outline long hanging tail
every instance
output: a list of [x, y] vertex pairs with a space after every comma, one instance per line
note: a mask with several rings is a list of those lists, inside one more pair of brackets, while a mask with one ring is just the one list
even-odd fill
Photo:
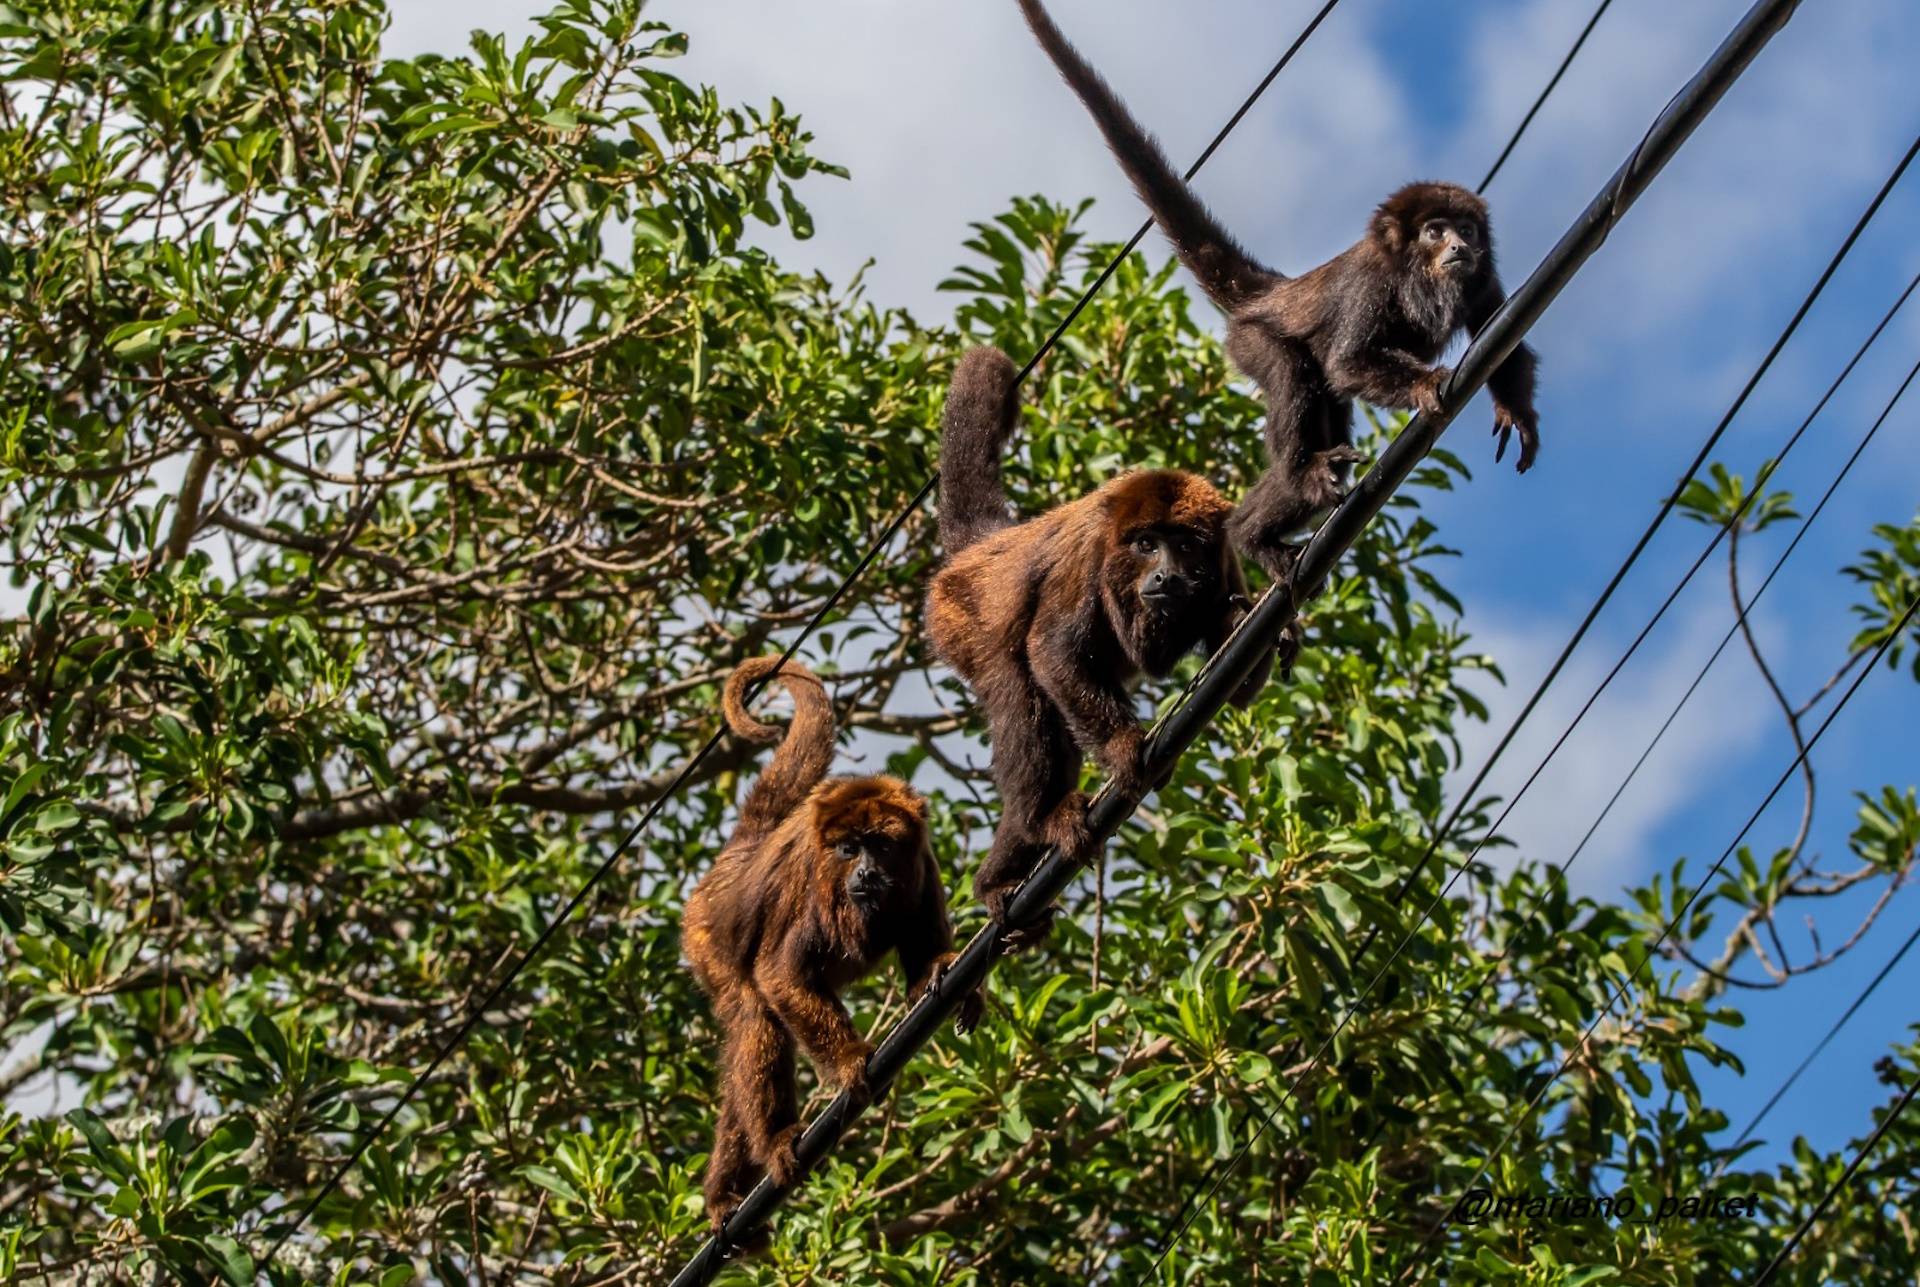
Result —
[[943, 550], [949, 558], [980, 539], [1014, 523], [1002, 480], [1002, 450], [1017, 421], [1014, 363], [998, 348], [988, 346], [971, 349], [958, 361], [943, 412], [937, 525]]
[[[771, 763], [754, 784], [741, 808], [741, 824], [766, 829], [782, 821], [824, 776], [833, 756], [835, 729], [832, 706], [820, 678], [798, 662], [771, 655], [744, 661], [729, 676], [723, 688], [723, 713], [733, 732], [760, 743], [780, 742]], [[774, 680], [791, 695], [795, 713], [783, 737], [781, 727], [755, 719], [744, 706], [747, 687], [778, 668]]]
[[1057, 27], [1040, 0], [1018, 0], [1033, 33], [1062, 76], [1086, 106], [1134, 188], [1172, 244], [1176, 254], [1218, 306], [1230, 311], [1281, 276], [1257, 262], [1221, 225], [1172, 166], [1158, 143], [1130, 114], [1118, 96]]

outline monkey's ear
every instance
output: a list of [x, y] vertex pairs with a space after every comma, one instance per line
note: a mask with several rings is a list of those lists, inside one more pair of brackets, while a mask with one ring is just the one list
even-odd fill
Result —
[[1375, 241], [1388, 251], [1396, 254], [1402, 250], [1406, 243], [1406, 230], [1398, 212], [1384, 207], [1375, 213], [1370, 231]]

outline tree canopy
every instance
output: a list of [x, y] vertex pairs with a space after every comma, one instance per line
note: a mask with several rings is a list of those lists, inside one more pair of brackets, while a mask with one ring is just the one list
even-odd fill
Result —
[[[595, 1283], [664, 1281], [706, 1232], [698, 1180], [712, 1123], [713, 1025], [678, 956], [678, 908], [724, 838], [755, 748], [724, 740], [510, 992], [270, 1264], [265, 1252], [489, 987], [612, 853], [718, 723], [718, 682], [734, 664], [787, 642], [929, 473], [946, 371], [971, 342], [1031, 353], [1118, 248], [1087, 240], [1078, 207], [1033, 196], [982, 212], [948, 280], [954, 318], [934, 326], [756, 250], [754, 224], [809, 234], [808, 186], [845, 180], [782, 102], [742, 107], [670, 70], [687, 40], [631, 0], [566, 0], [520, 45], [478, 33], [462, 57], [382, 58], [378, 0], [273, 5], [53, 0], [0, 7], [0, 507], [10, 565], [0, 632], [0, 1277], [63, 1282]], [[1729, 1124], [1698, 1088], [1740, 1017], [1729, 987], [1785, 985], [1872, 936], [1880, 905], [1822, 958], [1786, 961], [1768, 931], [1842, 889], [1895, 891], [1911, 878], [1920, 820], [1911, 783], [1861, 782], [1849, 866], [1824, 869], [1800, 836], [1743, 850], [1648, 972], [1635, 969], [1712, 857], [1684, 862], [1619, 904], [1573, 896], [1541, 856], [1506, 853], [1481, 800], [1440, 857], [1489, 841], [1293, 1100], [1282, 1093], [1446, 878], [1440, 863], [1400, 902], [1387, 897], [1431, 842], [1461, 732], [1500, 671], [1473, 647], [1421, 497], [1467, 482], [1467, 466], [1438, 450], [1309, 612], [1310, 647], [1294, 677], [1220, 723], [1075, 891], [1051, 943], [998, 969], [980, 1029], [940, 1040], [780, 1215], [771, 1252], [728, 1273], [753, 1283], [1376, 1282], [1408, 1259], [1618, 986], [1628, 998], [1502, 1152], [1487, 1181], [1497, 1193], [1753, 1194], [1753, 1219], [1555, 1225], [1512, 1214], [1457, 1225], [1430, 1254], [1460, 1282], [1726, 1283], [1762, 1265], [1847, 1162], [1804, 1145], [1772, 1169], [1728, 1157]], [[1259, 414], [1169, 268], [1132, 255], [1029, 383], [1013, 488], [1035, 511], [1135, 465], [1184, 467], [1240, 492], [1259, 469]], [[918, 511], [801, 654], [834, 689], [850, 763], [906, 775], [935, 798], [936, 840], [963, 935], [982, 919], [965, 890], [995, 813], [975, 711], [925, 645], [920, 597], [937, 548]], [[1783, 1281], [1911, 1282], [1920, 1262], [1909, 1209], [1920, 1117], [1901, 1121], [1800, 1251]], [[1920, 591], [1920, 523], [1883, 521], [1854, 566], [1863, 630], [1835, 674], [1848, 676]], [[1158, 1269], [1184, 1204], [1271, 1110], [1276, 1119]], [[849, 996], [862, 1028], [885, 1029], [905, 1002], [889, 971]], [[1724, 520], [1750, 485], [1724, 469], [1687, 496], [1690, 513]], [[1743, 538], [1799, 518], [1776, 492], [1739, 522]], [[1889, 1101], [1919, 1074], [1912, 1043], [1885, 1060]], [[1790, 698], [1772, 686], [1795, 729], [1837, 686]], [[1900, 643], [1878, 685], [1920, 678]]]

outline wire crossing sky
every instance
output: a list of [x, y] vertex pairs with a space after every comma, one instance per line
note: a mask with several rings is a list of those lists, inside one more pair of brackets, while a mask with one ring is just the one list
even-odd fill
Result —
[[[412, 1079], [406, 1091], [363, 1137], [273, 1242], [267, 1257], [270, 1263], [386, 1130], [526, 969], [570, 922], [589, 894], [614, 867], [726, 735], [724, 723], [706, 740], [629, 831], [523, 953], [519, 954], [439, 1048], [426, 1068]], [[838, 584], [782, 653], [778, 664], [750, 688], [743, 699], [748, 705], [772, 681], [896, 537], [901, 527], [937, 486], [938, 474], [933, 472], [912, 499], [895, 514], [856, 565]], [[1189, 181], [1200, 171], [1341, 0], [1327, 0], [1185, 173]], [[1151, 219], [1144, 221], [1018, 373], [1016, 387], [1027, 378], [1152, 227]]]
[[[1532, 274], [1511, 295], [1471, 344], [1441, 389], [1439, 414], [1415, 415], [1305, 546], [1296, 565], [1293, 585], [1315, 594], [1341, 556], [1424, 458], [1467, 400], [1480, 390], [1732, 85], [1793, 13], [1798, 0], [1759, 0], [1647, 130], [1640, 143]], [[1151, 781], [1199, 736], [1271, 649], [1271, 642], [1297, 614], [1292, 585], [1266, 593], [1202, 671], [1183, 699], [1156, 724], [1146, 742], [1144, 781]], [[1004, 948], [1001, 922], [990, 922], [882, 1041], [868, 1064], [868, 1078], [878, 1095], [965, 995], [980, 986]], [[674, 1287], [707, 1283], [723, 1264], [729, 1247], [760, 1226], [785, 1195], [783, 1187], [763, 1177], [714, 1238], [709, 1239], [674, 1279]], [[1006, 907], [1007, 924], [1026, 924], [1051, 904], [1078, 870], [1056, 850], [1049, 850]], [[859, 1110], [844, 1091], [810, 1124], [793, 1150], [802, 1175], [829, 1152]], [[1109, 782], [1094, 796], [1086, 824], [1095, 845], [1112, 837], [1140, 802], [1121, 796]]]

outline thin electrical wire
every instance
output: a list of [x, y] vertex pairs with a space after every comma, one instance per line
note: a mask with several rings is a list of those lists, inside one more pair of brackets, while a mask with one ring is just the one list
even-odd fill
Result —
[[1718, 1179], [1729, 1163], [1772, 1111], [1878, 988], [1920, 938], [1920, 924], [1916, 924], [1909, 936], [1854, 999], [1848, 1007], [1772, 1094], [1733, 1142], [1709, 1178], [1709, 1184]]
[[[1740, 628], [1742, 616], [1751, 614], [1785, 565], [1920, 372], [1918, 361], [1894, 392], [1769, 571], [1672, 710], [1601, 813], [1602, 820], [1696, 692]], [[1871, 333], [1802, 424], [1802, 430], [1814, 420], [1920, 283], [1918, 274]], [[1455, 1014], [1468, 1015], [1500, 971], [1499, 961], [1491, 962], [1472, 989], [1455, 1008]], [[1563, 875], [1570, 870], [1600, 825], [1598, 818], [1571, 854], [1556, 868]], [[1532, 918], [1547, 890], [1537, 890], [1519, 916], [1522, 921]], [[1440, 896], [1444, 897], [1464, 869], [1464, 862]], [[1368, 1148], [1386, 1127], [1384, 1119], [1368, 1142]], [[1736, 521], [1752, 498], [1736, 509]], [[1785, 451], [1771, 463], [1784, 458]], [[1762, 484], [1756, 483], [1754, 497]]]
[[[1874, 196], [1762, 360], [1710, 434], [1682, 476], [1486, 760], [1465, 789], [1416, 864], [1395, 889], [1388, 903], [1397, 904], [1408, 894], [1479, 793], [1480, 788], [1542, 699], [1745, 403], [1798, 328], [1920, 150], [1918, 136]], [[1202, 1178], [1204, 1197], [1184, 1204], [1175, 1229], [1154, 1265], [1155, 1270], [1178, 1243], [1204, 1203], [1211, 1200], [1311, 1072], [1443, 899], [1445, 892], [1430, 901], [1390, 955], [1279, 1098], [1264, 1114], [1254, 1132], [1224, 1164], [1217, 1161]], [[1751, 497], [1720, 530], [1589, 698], [1487, 833], [1491, 835], [1529, 788], [1711, 554], [1732, 521], [1737, 521]], [[1352, 957], [1361, 961], [1383, 932], [1384, 922], [1375, 922]], [[1448, 890], [1485, 842], [1485, 835], [1455, 869]], [[1783, 448], [1782, 458], [1811, 422], [1811, 416]]]
[[1791, 1257], [1806, 1234], [1824, 1213], [1841, 1190], [1849, 1184], [1861, 1165], [1905, 1111], [1920, 1089], [1920, 1076], [1916, 1076], [1897, 1102], [1883, 1118], [1867, 1141], [1860, 1148], [1843, 1173], [1828, 1189], [1821, 1200], [1796, 1229], [1793, 1235], [1754, 1281], [1752, 1287], [1764, 1287]]
[[[1666, 719], [1628, 776], [1629, 781], [1699, 687], [1739, 630], [1743, 619], [1749, 616], [1764, 597], [1766, 592], [1867, 448], [1920, 373], [1920, 360], [1908, 372], [1828, 486], [1822, 496], [1774, 563], [1758, 589], [1735, 615], [1735, 620]], [[1557, 869], [1563, 874], [1570, 870], [1598, 826], [1596, 822], [1579, 845]], [[1477, 1001], [1496, 971], [1490, 970], [1480, 980], [1461, 1008], [1464, 1013]], [[1734, 514], [1735, 522], [1761, 491], [1759, 482]], [[1522, 914], [1522, 919], [1530, 918], [1537, 906], [1544, 891], [1536, 893], [1533, 900]], [[1464, 868], [1464, 863], [1440, 894], [1443, 899]], [[1617, 800], [1626, 787], [1624, 782], [1612, 799]], [[1477, 844], [1467, 861], [1480, 851]]]
[[[1920, 607], [1920, 596], [1916, 596], [1809, 738], [1700, 882], [1694, 885], [1684, 903], [1667, 922], [1639, 960], [1585, 1028], [1580, 1039], [1534, 1093], [1498, 1143], [1459, 1191], [1463, 1194], [1473, 1190], [1553, 1087], [1586, 1047], [1598, 1025], [1610, 1015], [1629, 987], [1648, 966], [1704, 890], [1716, 879], [1741, 842], [1803, 764], [1894, 642], [1903, 637]], [[1449, 1225], [1460, 1204], [1458, 1199], [1433, 1226], [1407, 1259], [1405, 1273], [1419, 1266], [1423, 1254]]]
[[[722, 727], [710, 736], [606, 858], [475, 1006], [393, 1105], [362, 1138], [270, 1246], [267, 1259], [271, 1262], [406, 1107], [416, 1098], [424, 1084], [460, 1046], [480, 1020], [568, 922], [594, 888], [609, 873], [725, 735]], [[842, 579], [783, 652], [778, 665], [750, 689], [745, 699], [750, 702], [793, 657], [937, 487], [938, 471], [932, 472], [910, 501], [895, 514], [849, 574]], [[1327, 0], [1186, 171], [1187, 181], [1196, 176], [1341, 0]], [[1113, 257], [1019, 371], [1015, 384], [1023, 383], [1154, 226], [1149, 217]]]
[[1497, 176], [1520, 140], [1563, 77], [1610, 5], [1612, 0], [1601, 1], [1526, 114], [1476, 189], [1483, 194]]

